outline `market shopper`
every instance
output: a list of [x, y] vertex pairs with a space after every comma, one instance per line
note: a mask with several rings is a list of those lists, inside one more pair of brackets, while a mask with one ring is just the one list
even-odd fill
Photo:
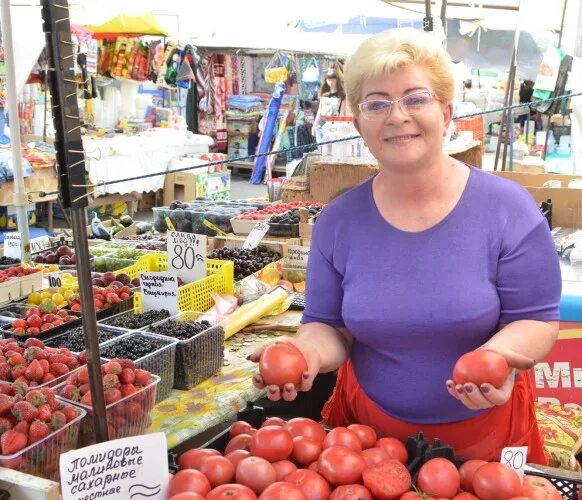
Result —
[[[498, 460], [503, 446], [528, 445], [530, 462], [547, 463], [535, 417], [531, 382], [525, 371], [547, 355], [557, 338], [561, 284], [559, 265], [548, 225], [528, 192], [516, 184], [464, 164], [443, 153], [442, 139], [451, 120], [454, 85], [449, 56], [430, 35], [410, 30], [393, 30], [366, 40], [347, 62], [345, 81], [347, 98], [354, 113], [354, 123], [379, 165], [379, 174], [330, 202], [320, 215], [313, 234], [307, 274], [307, 305], [300, 330], [292, 342], [303, 352], [309, 367], [298, 390], [308, 392], [317, 374], [339, 370], [335, 391], [323, 410], [324, 422], [337, 427], [357, 422], [372, 426], [380, 434], [401, 439], [422, 430], [429, 440], [435, 437], [454, 446], [459, 457]], [[450, 379], [454, 364], [462, 354], [481, 348], [492, 349], [505, 357], [512, 369], [502, 387], [468, 384], [455, 386]], [[289, 383], [283, 388], [268, 386], [269, 399], [294, 400], [296, 388]], [[257, 372], [253, 383], [262, 388], [262, 379]], [[259, 348], [250, 358], [258, 362], [261, 352]]]
[[323, 125], [327, 116], [342, 116], [346, 115], [346, 96], [342, 82], [336, 70], [331, 68], [326, 71], [324, 82], [323, 80], [318, 94], [319, 100], [319, 106], [312, 127], [312, 134], [318, 143], [323, 140]]

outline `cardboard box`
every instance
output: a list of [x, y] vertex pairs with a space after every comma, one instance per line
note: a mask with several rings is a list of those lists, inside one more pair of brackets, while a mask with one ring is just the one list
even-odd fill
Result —
[[183, 201], [192, 201], [196, 196], [196, 174], [188, 172], [166, 174], [164, 186], [163, 202], [164, 206], [170, 205], [172, 201], [176, 200]]
[[[568, 184], [571, 180], [578, 179], [582, 180], [582, 176], [517, 172], [494, 172], [494, 174], [514, 181], [524, 186], [538, 203], [550, 199], [552, 202], [552, 227], [582, 228], [582, 189], [571, 189], [567, 188]], [[561, 181], [562, 188], [547, 188], [543, 187], [545, 183], [552, 180]]]

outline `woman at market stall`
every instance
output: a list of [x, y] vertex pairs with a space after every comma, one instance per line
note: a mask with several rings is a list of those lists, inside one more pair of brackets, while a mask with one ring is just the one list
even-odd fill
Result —
[[346, 96], [341, 79], [339, 77], [338, 73], [335, 69], [331, 68], [326, 72], [324, 81], [322, 83], [319, 92], [319, 105], [317, 113], [312, 126], [312, 134], [318, 143], [323, 140], [323, 125], [327, 116], [342, 116], [346, 115]]
[[[379, 164], [379, 174], [329, 203], [315, 225], [307, 273], [307, 304], [301, 328], [293, 342], [301, 351], [309, 364], [300, 386], [268, 386], [269, 399], [293, 400], [299, 391], [309, 391], [317, 374], [339, 370], [336, 387], [323, 412], [325, 423], [340, 427], [356, 422], [371, 425], [381, 435], [403, 439], [419, 431], [453, 445], [460, 457], [499, 460], [503, 446], [528, 445], [530, 462], [547, 463], [535, 418], [532, 388], [526, 371], [548, 354], [557, 338], [561, 284], [559, 265], [548, 225], [529, 193], [517, 184], [456, 161], [443, 152], [442, 141], [452, 117], [454, 86], [450, 57], [430, 35], [410, 30], [393, 30], [366, 40], [347, 62], [345, 84], [356, 127]], [[454, 364], [464, 353], [484, 348], [501, 354], [512, 369], [499, 389], [490, 384], [455, 384], [451, 379]], [[258, 349], [250, 359], [258, 361], [263, 349]], [[254, 385], [265, 386], [257, 372]]]

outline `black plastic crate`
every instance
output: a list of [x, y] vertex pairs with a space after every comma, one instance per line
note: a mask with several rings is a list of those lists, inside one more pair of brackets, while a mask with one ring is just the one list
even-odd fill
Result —
[[267, 233], [268, 236], [279, 237], [299, 237], [299, 224], [289, 224], [273, 223], [269, 223], [269, 229]]
[[526, 474], [546, 478], [556, 487], [564, 499], [577, 500], [582, 489], [582, 478], [580, 474], [553, 468], [546, 467], [542, 467], [535, 465], [531, 465], [533, 466], [543, 471], [544, 472], [526, 471]]
[[[215, 326], [203, 331], [186, 340], [177, 340], [174, 382], [174, 388], [188, 390], [214, 374], [222, 367], [224, 351], [224, 329], [220, 326]], [[168, 335], [163, 333], [157, 333], [156, 328], [172, 319], [183, 322], [193, 322], [202, 314], [197, 312], [184, 312], [159, 322], [144, 330], [161, 335]]]

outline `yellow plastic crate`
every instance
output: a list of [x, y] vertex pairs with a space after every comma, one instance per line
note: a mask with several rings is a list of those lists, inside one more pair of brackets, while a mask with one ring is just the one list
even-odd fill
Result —
[[[214, 305], [212, 293], [232, 294], [234, 290], [234, 265], [232, 261], [227, 261], [207, 259], [207, 277], [180, 287], [178, 293], [178, 303], [179, 311], [205, 311]], [[141, 257], [134, 265], [120, 270], [115, 273], [125, 273], [132, 279], [139, 277], [139, 272], [159, 272], [167, 270], [167, 254], [152, 254]], [[142, 294], [137, 292], [134, 296], [134, 309], [137, 313], [142, 312]]]

